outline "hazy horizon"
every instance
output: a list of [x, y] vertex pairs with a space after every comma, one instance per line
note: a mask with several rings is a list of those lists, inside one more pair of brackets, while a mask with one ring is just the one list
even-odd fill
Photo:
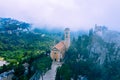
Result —
[[94, 27], [95, 24], [101, 25], [105, 25], [106, 26], [110, 29], [120, 31], [120, 25], [119, 20], [120, 22], [120, 12], [119, 10], [120, 6], [120, 1], [118, 0], [113, 0], [115, 1], [109, 0], [63, 0], [65, 1], [57, 0], [4, 0], [0, 0], [0, 17], [13, 18], [21, 21], [25, 21], [30, 23], [34, 25], [36, 27], [45, 27], [53, 28], [55, 27], [63, 29], [63, 28], [68, 27], [72, 29], [70, 30], [87, 30]]

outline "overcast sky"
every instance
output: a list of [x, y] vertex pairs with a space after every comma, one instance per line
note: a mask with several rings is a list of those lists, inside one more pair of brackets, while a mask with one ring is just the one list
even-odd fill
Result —
[[73, 30], [80, 29], [88, 29], [92, 27], [94, 27], [95, 24], [102, 25], [109, 27], [109, 29], [119, 30], [120, 32], [120, 0], [0, 0], [0, 17], [9, 17], [23, 21], [26, 21], [38, 26], [43, 26], [56, 27], [60, 27], [64, 28], [65, 27], [69, 27]]

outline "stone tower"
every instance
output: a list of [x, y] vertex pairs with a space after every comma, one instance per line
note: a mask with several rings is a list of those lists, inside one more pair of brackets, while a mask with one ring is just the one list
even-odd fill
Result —
[[69, 28], [65, 28], [64, 33], [64, 43], [66, 47], [66, 49], [68, 49], [70, 45], [70, 29]]

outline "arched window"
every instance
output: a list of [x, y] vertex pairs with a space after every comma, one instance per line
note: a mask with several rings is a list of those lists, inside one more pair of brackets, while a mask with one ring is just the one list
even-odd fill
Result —
[[55, 60], [56, 62], [56, 59]]

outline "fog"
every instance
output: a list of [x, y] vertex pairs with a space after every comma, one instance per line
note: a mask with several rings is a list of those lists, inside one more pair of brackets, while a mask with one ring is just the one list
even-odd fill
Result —
[[56, 28], [54, 27], [61, 28], [68, 27], [72, 29], [70, 30], [87, 30], [94, 26], [96, 24], [100, 25], [104, 25], [108, 27], [110, 29], [120, 31], [120, 9], [120, 1], [118, 0], [0, 0], [0, 17], [7, 17], [16, 19], [21, 21], [25, 21], [30, 23], [34, 25], [34, 27], [43, 27]]

